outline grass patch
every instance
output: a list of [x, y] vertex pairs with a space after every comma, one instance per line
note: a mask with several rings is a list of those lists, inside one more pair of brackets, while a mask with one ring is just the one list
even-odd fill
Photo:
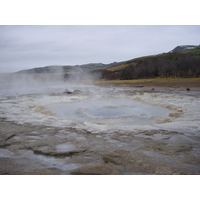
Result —
[[116, 71], [124, 68], [128, 66], [128, 64], [121, 64], [119, 65], [113, 66], [106, 68], [106, 70], [111, 71]]
[[95, 82], [95, 84], [103, 85], [104, 84], [117, 84], [115, 85], [120, 84], [138, 84], [153, 83], [157, 84], [161, 83], [160, 84], [164, 83], [168, 84], [167, 83], [171, 84], [169, 83], [181, 83], [179, 82], [183, 83], [185, 82], [186, 83], [195, 83], [195, 82], [199, 85], [196, 85], [200, 87], [200, 78], [153, 78], [151, 79], [142, 79], [126, 80], [100, 80]]

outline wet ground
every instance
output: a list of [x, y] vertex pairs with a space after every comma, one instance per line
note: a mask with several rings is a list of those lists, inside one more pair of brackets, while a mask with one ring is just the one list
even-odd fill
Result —
[[163, 88], [159, 87], [151, 88], [145, 87], [141, 88], [119, 87], [100, 87], [92, 86], [80, 87], [76, 86], [67, 90], [60, 89], [60, 90], [29, 94], [10, 94], [2, 95], [0, 102], [0, 174], [125, 174], [200, 174], [200, 126], [199, 122], [200, 112], [200, 90], [194, 88], [188, 91], [184, 88]]

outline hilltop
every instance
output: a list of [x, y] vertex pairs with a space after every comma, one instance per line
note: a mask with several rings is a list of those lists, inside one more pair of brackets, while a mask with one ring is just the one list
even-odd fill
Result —
[[184, 51], [192, 49], [195, 49], [199, 46], [193, 45], [181, 45], [179, 46], [178, 46], [169, 52], [170, 53]]

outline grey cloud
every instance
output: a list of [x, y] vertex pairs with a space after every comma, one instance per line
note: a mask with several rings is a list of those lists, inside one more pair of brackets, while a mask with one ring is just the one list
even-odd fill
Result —
[[177, 45], [186, 44], [191, 44], [196, 45], [200, 44], [199, 38], [200, 26], [133, 26], [129, 25], [115, 26], [82, 26], [59, 26], [0, 26], [0, 72], [14, 72], [23, 69], [38, 67], [55, 64], [83, 64], [91, 62], [97, 62], [108, 63], [116, 61], [121, 61], [131, 59], [140, 56], [150, 55], [169, 51]]

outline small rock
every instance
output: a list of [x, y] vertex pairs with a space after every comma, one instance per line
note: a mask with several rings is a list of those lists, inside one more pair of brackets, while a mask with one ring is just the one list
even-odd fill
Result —
[[29, 106], [27, 107], [31, 108], [35, 108], [35, 104], [32, 103], [27, 105]]
[[66, 94], [70, 94], [77, 95], [81, 94], [81, 90], [75, 90], [72, 92], [67, 90], [67, 89], [62, 93]]
[[178, 118], [182, 116], [182, 113], [171, 113], [170, 112], [169, 117], [175, 118]]
[[118, 154], [113, 152], [113, 153], [106, 154], [103, 158], [104, 162], [107, 163], [113, 163], [119, 165], [124, 163], [124, 160], [122, 156]]
[[135, 85], [135, 87], [145, 87], [142, 85]]
[[73, 93], [74, 95], [78, 95], [81, 94], [81, 90], [74, 90]]

